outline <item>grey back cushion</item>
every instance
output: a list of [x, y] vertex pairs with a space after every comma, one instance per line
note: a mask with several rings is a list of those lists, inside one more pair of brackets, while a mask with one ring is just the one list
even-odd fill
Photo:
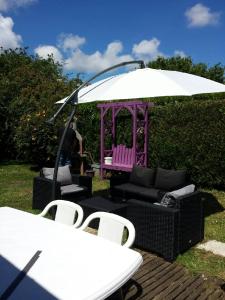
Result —
[[[67, 185], [72, 184], [72, 178], [69, 167], [67, 164], [66, 166], [60, 167], [58, 168], [57, 181], [60, 182], [61, 185]], [[55, 168], [44, 168], [42, 169], [44, 177], [49, 179], [53, 179], [54, 169]]]
[[157, 168], [155, 183], [155, 188], [161, 189], [167, 191], [171, 191], [175, 189], [179, 188], [185, 185], [186, 181], [186, 170], [169, 170], [161, 168]]
[[155, 170], [153, 169], [148, 168], [139, 166], [133, 166], [132, 173], [131, 171], [130, 178], [130, 183], [131, 183], [142, 186], [149, 187], [153, 185], [154, 181], [155, 174]]

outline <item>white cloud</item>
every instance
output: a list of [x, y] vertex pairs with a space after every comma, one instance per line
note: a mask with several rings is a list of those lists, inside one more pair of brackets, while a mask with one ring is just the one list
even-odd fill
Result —
[[0, 47], [3, 47], [4, 49], [11, 48], [13, 49], [17, 47], [20, 47], [22, 42], [22, 37], [14, 32], [13, 31], [14, 22], [13, 22], [12, 18], [8, 17], [3, 17], [0, 13]]
[[41, 45], [34, 49], [34, 52], [40, 56], [42, 58], [47, 59], [49, 55], [53, 55], [53, 58], [55, 62], [60, 62], [60, 64], [63, 60], [63, 57], [61, 53], [55, 46], [47, 45]]
[[180, 50], [175, 50], [174, 53], [175, 56], [179, 56], [183, 58], [186, 57], [187, 57], [187, 56], [184, 51]]
[[160, 41], [156, 38], [154, 38], [150, 40], [143, 40], [138, 44], [134, 44], [132, 51], [132, 52], [136, 58], [141, 59], [142, 59], [147, 62], [148, 61], [154, 59], [158, 56], [165, 56], [159, 51]]
[[78, 48], [83, 45], [86, 41], [86, 39], [77, 35], [69, 34], [62, 34], [59, 36], [59, 40], [58, 47], [63, 49], [65, 51], [70, 50], [74, 50]]
[[94, 72], [98, 72], [115, 64], [118, 64], [124, 61], [128, 61], [133, 59], [131, 55], [125, 54], [127, 55], [120, 55], [123, 49], [123, 46], [121, 42], [113, 42], [109, 44], [108, 43], [107, 49], [102, 53], [99, 51], [94, 52], [96, 53], [90, 54], [86, 54], [82, 51], [80, 49], [76, 49], [72, 54], [72, 55], [65, 60], [65, 69], [68, 70], [75, 70], [78, 72], [86, 72], [90, 73]]
[[[143, 40], [138, 43], [133, 45], [131, 54], [123, 54], [123, 45], [121, 41], [116, 41], [109, 43], [104, 51], [98, 51], [88, 54], [80, 48], [86, 43], [86, 39], [77, 35], [69, 34], [61, 34], [58, 39], [58, 46], [48, 45], [41, 45], [34, 50], [36, 54], [43, 58], [48, 58], [48, 55], [52, 54], [55, 61], [62, 63], [65, 71], [81, 72], [88, 73], [95, 73], [117, 64], [127, 61], [131, 61], [135, 59], [141, 59], [147, 62], [154, 59], [158, 56], [167, 56], [159, 50], [160, 42], [156, 37], [149, 40]], [[174, 55], [178, 55], [182, 57], [186, 57], [185, 51], [178, 50], [174, 51]]]
[[15, 8], [26, 6], [33, 3], [37, 2], [39, 0], [0, 0], [0, 11], [1, 11], [5, 12]]
[[219, 23], [219, 21], [221, 14], [220, 12], [212, 12], [210, 8], [207, 7], [200, 3], [199, 3], [190, 8], [191, 9], [186, 10], [185, 15], [187, 18], [189, 27], [202, 27], [210, 25], [215, 25]]

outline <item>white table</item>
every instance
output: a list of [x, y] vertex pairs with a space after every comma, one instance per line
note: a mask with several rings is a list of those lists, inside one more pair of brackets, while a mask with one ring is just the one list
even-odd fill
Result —
[[30, 269], [27, 274], [11, 295], [10, 299], [43, 299], [72, 299], [76, 300], [83, 299], [104, 299], [121, 287], [136, 271], [143, 261], [141, 255], [135, 251], [121, 246], [96, 236], [44, 218], [39, 217], [29, 213], [3, 206], [0, 210], [0, 295], [4, 294], [3, 293], [32, 257], [38, 250], [42, 251], [39, 257]]

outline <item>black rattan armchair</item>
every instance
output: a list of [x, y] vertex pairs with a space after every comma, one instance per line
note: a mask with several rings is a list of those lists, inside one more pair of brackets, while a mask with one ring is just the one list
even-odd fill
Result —
[[165, 258], [166, 260], [173, 261], [178, 255], [191, 247], [203, 239], [204, 235], [204, 222], [202, 200], [198, 191], [176, 199], [176, 208], [171, 208], [158, 205], [139, 200], [132, 199], [128, 200], [127, 217], [134, 225], [136, 230], [136, 235], [135, 244], [137, 247], [145, 249], [158, 254]]
[[[72, 184], [77, 186], [70, 187], [69, 185], [63, 186], [58, 182], [56, 182], [56, 189], [55, 193], [56, 197], [54, 198], [59, 199], [68, 200], [73, 202], [77, 202], [83, 198], [87, 198], [92, 196], [92, 178], [88, 176], [84, 176], [76, 174], [72, 174]], [[34, 178], [33, 183], [33, 198], [32, 209], [43, 209], [52, 199], [52, 188], [53, 180], [46, 178], [41, 174], [40, 176]]]

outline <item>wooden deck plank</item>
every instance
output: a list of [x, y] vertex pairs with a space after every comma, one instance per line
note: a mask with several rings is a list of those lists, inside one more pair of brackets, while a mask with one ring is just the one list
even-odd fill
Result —
[[177, 270], [173, 268], [169, 271], [163, 276], [159, 279], [155, 278], [156, 277], [151, 277], [151, 278], [147, 280], [143, 283], [141, 285], [143, 289], [143, 293], [142, 297], [143, 297], [148, 294], [153, 290], [159, 286], [161, 286], [165, 284], [167, 284], [168, 279], [173, 276], [173, 275], [177, 273]]
[[196, 299], [206, 290], [206, 286], [205, 285], [201, 283], [198, 287], [196, 287], [192, 293], [185, 299], [188, 300], [192, 300], [193, 298], [197, 298]]
[[134, 275], [132, 280], [125, 285], [124, 290], [125, 294], [124, 299], [127, 300], [176, 300], [220, 300], [225, 299], [225, 293], [217, 283], [215, 282], [205, 280], [200, 276], [193, 276], [183, 267], [175, 263], [170, 263], [163, 260], [163, 259], [145, 251], [136, 249], [138, 251], [142, 254], [144, 261], [138, 272]]
[[[142, 289], [145, 288], [153, 283], [157, 281], [164, 276], [173, 270], [174, 270], [174, 266], [168, 263], [167, 262], [165, 268], [161, 271], [160, 272], [161, 267], [165, 267], [162, 265], [160, 266], [152, 272], [149, 272], [146, 270], [145, 276], [142, 277], [138, 279], [137, 280], [134, 276], [134, 279], [138, 281], [138, 282], [142, 287]], [[133, 289], [131, 292], [133, 293]]]
[[165, 289], [160, 291], [159, 292], [157, 296], [156, 295], [155, 300], [160, 300], [165, 299], [165, 296], [170, 294], [173, 293], [174, 297], [175, 297], [181, 293], [183, 289], [182, 287], [185, 282], [190, 279], [187, 275], [183, 275], [180, 279], [174, 282]]
[[210, 300], [217, 300], [223, 296], [224, 298], [223, 298], [221, 299], [225, 299], [225, 298], [223, 295], [223, 294], [222, 290], [215, 290], [210, 296]]
[[[151, 275], [151, 271], [152, 272], [158, 268], [162, 265], [163, 265], [163, 262], [160, 260], [155, 259], [151, 261], [143, 266], [143, 270], [148, 273], [148, 277], [152, 276]], [[137, 280], [141, 278], [142, 277], [141, 274], [137, 273], [134, 277], [135, 280]]]
[[[146, 280], [138, 282], [142, 285], [143, 288], [144, 286], [145, 290], [146, 291], [150, 289], [147, 287], [153, 287], [153, 289], [156, 282], [160, 282], [161, 284], [163, 283], [163, 279], [161, 279], [165, 277], [163, 276], [159, 276], [160, 273], [157, 273], [156, 276], [152, 276], [147, 278], [145, 276], [145, 279]], [[167, 273], [173, 271], [168, 269], [167, 270], [166, 274]]]
[[204, 291], [203, 292], [197, 299], [200, 300], [205, 300], [209, 299], [210, 295], [214, 292], [214, 289], [210, 288], [209, 288]]
[[[196, 299], [193, 296], [194, 291], [201, 285], [203, 285], [203, 283], [204, 283], [202, 278], [200, 277], [195, 277], [197, 278], [193, 278], [193, 279], [189, 284], [177, 298], [177, 300], [183, 300], [190, 296], [191, 294], [191, 299]], [[172, 299], [174, 298], [170, 298], [170, 300]]]
[[[168, 285], [170, 285], [169, 281], [165, 281], [164, 283], [160, 285], [157, 288], [153, 289], [149, 294], [147, 291], [146, 296], [144, 299], [148, 299], [149, 296], [149, 299], [155, 299], [164, 288], [168, 287]], [[172, 278], [169, 279], [173, 280], [171, 281], [176, 280], [182, 276], [180, 273], [175, 274]], [[165, 299], [165, 297], [160, 298], [163, 299]]]
[[168, 287], [170, 281], [172, 276], [176, 280], [183, 274], [182, 270], [177, 269], [175, 268], [170, 271], [164, 276], [157, 280], [154, 278], [145, 282], [145, 284], [141, 285], [145, 287], [144, 288], [143, 296], [141, 296], [140, 299], [144, 298], [142, 299], [151, 299], [148, 295], [152, 292], [154, 292], [154, 288], [155, 289], [160, 286], [162, 290], [163, 289], [167, 287]]

